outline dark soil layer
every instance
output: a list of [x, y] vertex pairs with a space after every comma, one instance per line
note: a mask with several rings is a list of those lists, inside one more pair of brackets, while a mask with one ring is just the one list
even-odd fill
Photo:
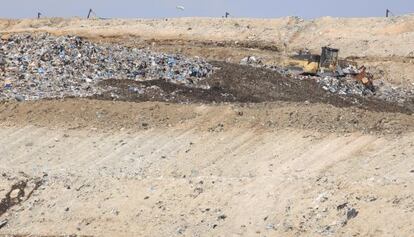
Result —
[[[105, 80], [100, 85], [104, 87], [112, 87], [113, 91], [94, 97], [97, 99], [104, 99], [141, 102], [144, 101], [160, 101], [182, 103], [213, 103], [230, 102], [253, 103], [279, 101], [306, 102], [313, 103], [324, 103], [333, 105], [339, 107], [347, 107], [354, 106], [372, 111], [383, 112], [396, 112], [410, 114], [414, 112], [414, 107], [412, 103], [401, 105], [367, 97], [353, 96], [342, 96], [324, 91], [314, 80], [301, 80], [285, 77], [276, 72], [266, 69], [221, 62], [212, 62], [216, 67], [221, 68], [203, 83], [208, 83], [210, 89], [193, 88], [182, 85], [174, 84], [168, 82], [164, 80], [155, 80], [142, 82], [127, 80]], [[148, 88], [156, 85], [143, 93], [136, 93], [130, 90], [134, 87], [143, 88]]]

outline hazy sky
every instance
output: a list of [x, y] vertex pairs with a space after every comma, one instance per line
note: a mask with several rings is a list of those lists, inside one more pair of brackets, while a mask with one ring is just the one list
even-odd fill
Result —
[[[298, 16], [305, 18], [313, 18], [323, 16], [340, 16], [344, 17], [363, 16], [385, 16], [385, 8], [389, 8], [394, 14], [399, 15], [414, 12], [414, 0], [0, 0], [0, 18], [28, 18], [35, 17], [38, 11], [42, 12], [44, 16], [50, 17], [55, 16], [65, 17], [78, 16], [86, 16], [89, 8], [93, 8], [99, 17], [142, 18], [176, 17], [187, 16], [202, 16], [221, 17], [227, 10], [233, 17], [265, 17]], [[176, 5], [181, 5], [185, 7], [184, 11], [177, 10]]]

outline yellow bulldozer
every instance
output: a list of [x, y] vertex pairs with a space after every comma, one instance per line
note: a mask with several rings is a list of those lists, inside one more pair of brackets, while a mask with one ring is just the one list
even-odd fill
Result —
[[345, 60], [339, 60], [339, 49], [332, 48], [328, 47], [322, 47], [322, 53], [319, 55], [315, 54], [311, 54], [307, 52], [299, 52], [299, 54], [291, 56], [286, 63], [288, 68], [292, 71], [299, 74], [319, 76], [326, 76], [341, 77], [350, 76], [356, 80], [361, 82], [365, 86], [372, 91], [374, 91], [373, 78], [371, 74], [367, 72], [365, 66], [357, 67], [357, 63], [351, 61]]

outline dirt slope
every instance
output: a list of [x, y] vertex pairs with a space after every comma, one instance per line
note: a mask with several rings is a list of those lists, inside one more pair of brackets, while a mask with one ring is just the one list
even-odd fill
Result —
[[[413, 159], [414, 152], [412, 115], [369, 112], [355, 124], [349, 120], [357, 111], [350, 109], [337, 109], [324, 105], [311, 105], [307, 108], [300, 104], [282, 102], [268, 105], [243, 106], [227, 105], [214, 106], [165, 104], [156, 102], [140, 103], [68, 100], [18, 104], [1, 104], [0, 157], [1, 182], [0, 197], [4, 196], [10, 189], [12, 184], [27, 180], [26, 194], [19, 205], [13, 206], [0, 216], [0, 220], [8, 220], [7, 225], [0, 229], [1, 234], [124, 236], [313, 236], [395, 236], [411, 236], [414, 232]], [[370, 120], [374, 118], [391, 120], [379, 131], [370, 127]], [[33, 188], [35, 180], [42, 184], [26, 201], [27, 193]], [[336, 113], [343, 115], [343, 122], [335, 121]], [[408, 124], [402, 130], [398, 130], [405, 118]], [[296, 115], [290, 116], [290, 111], [296, 111]]]

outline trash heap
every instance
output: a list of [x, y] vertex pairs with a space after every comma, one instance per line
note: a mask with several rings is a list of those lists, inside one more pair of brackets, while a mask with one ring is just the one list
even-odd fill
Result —
[[45, 33], [35, 35], [31, 34], [18, 34], [3, 38], [0, 42], [0, 100], [10, 99], [25, 100], [33, 100], [45, 98], [85, 97], [102, 93], [102, 89], [96, 85], [99, 81], [107, 79], [154, 80], [160, 79], [175, 83], [183, 84], [195, 88], [199, 82], [209, 76], [213, 71], [213, 66], [198, 58], [189, 59], [181, 56], [156, 53], [146, 50], [126, 47], [118, 45], [101, 45], [86, 41], [79, 37], [69, 36], [56, 37]]
[[392, 85], [382, 80], [374, 80], [373, 85], [375, 89], [375, 92], [372, 91], [365, 86], [361, 83], [350, 76], [342, 77], [333, 77], [325, 76], [327, 77], [306, 76], [300, 75], [296, 78], [302, 79], [306, 79], [310, 78], [315, 80], [321, 85], [323, 89], [331, 93], [337, 94], [343, 96], [355, 95], [359, 96], [374, 97], [384, 101], [397, 103], [402, 105], [404, 103], [413, 101], [414, 97], [414, 87], [409, 88], [405, 88], [398, 86]]
[[[277, 66], [264, 64], [260, 58], [252, 56], [243, 58], [240, 62], [241, 65], [247, 65], [255, 67], [265, 68], [277, 72], [283, 76], [295, 78], [299, 80], [315, 80], [322, 88], [328, 92], [344, 96], [354, 95], [363, 96], [373, 96], [384, 101], [402, 103], [412, 100], [414, 97], [414, 88], [404, 88], [393, 86], [381, 80], [374, 80], [374, 84], [375, 92], [372, 91], [365, 86], [360, 82], [349, 76], [340, 77], [326, 76], [318, 77], [320, 76], [303, 75], [297, 74], [297, 73], [286, 68]], [[357, 69], [353, 67], [349, 67], [342, 70], [352, 71], [356, 72]]]
[[[324, 76], [326, 77], [312, 77], [312, 79], [316, 80], [321, 87], [326, 91], [328, 91], [335, 94], [344, 95], [353, 95], [366, 96], [370, 96], [374, 95], [374, 92], [367, 88], [361, 83], [350, 77], [344, 77], [340, 78], [328, 76]], [[303, 79], [308, 77], [305, 76], [300, 76], [299, 74], [298, 78]]]
[[391, 102], [396, 102], [400, 104], [403, 104], [407, 102], [413, 105], [414, 99], [414, 85], [408, 86], [409, 85], [399, 86], [393, 85], [388, 82], [381, 80], [377, 80], [375, 81], [377, 90], [376, 93], [376, 97], [383, 100]]

